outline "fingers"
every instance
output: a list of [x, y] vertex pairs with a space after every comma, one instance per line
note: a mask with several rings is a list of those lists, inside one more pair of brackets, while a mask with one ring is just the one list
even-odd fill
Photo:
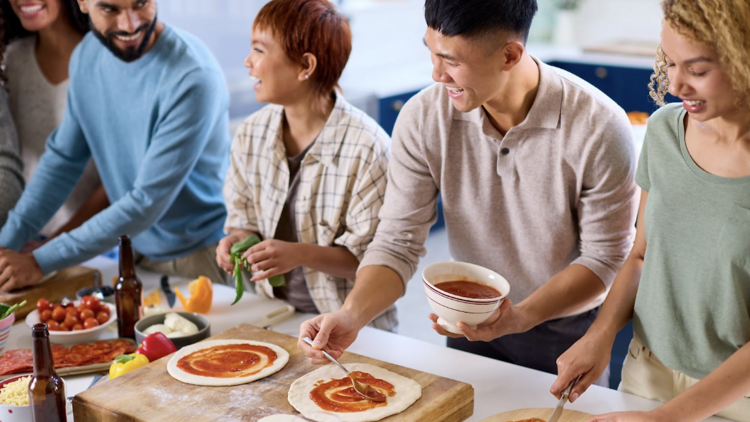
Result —
[[272, 253], [269, 251], [264, 249], [259, 251], [253, 252], [250, 250], [246, 251], [242, 256], [247, 259], [248, 263], [252, 264], [259, 263], [266, 260], [270, 259], [272, 257]]
[[[250, 281], [256, 282], [270, 278], [276, 275], [283, 274], [279, 267], [273, 267], [266, 270], [263, 270], [257, 274], [252, 277]], [[253, 270], [254, 272], [258, 272], [258, 270]]]
[[439, 334], [443, 336], [454, 338], [463, 338], [463, 335], [453, 333], [446, 330], [441, 326], [437, 323], [438, 317], [436, 314], [429, 314], [428, 316], [430, 320], [434, 323], [430, 327]]

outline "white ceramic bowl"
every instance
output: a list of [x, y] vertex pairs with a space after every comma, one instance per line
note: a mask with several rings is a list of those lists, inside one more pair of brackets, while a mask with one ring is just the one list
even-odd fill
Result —
[[[449, 332], [462, 334], [456, 325], [460, 321], [466, 324], [472, 329], [489, 318], [501, 304], [510, 291], [510, 286], [506, 279], [495, 272], [474, 264], [450, 261], [431, 264], [424, 269], [422, 273], [423, 283], [429, 304], [434, 312], [439, 317], [437, 323]], [[479, 282], [494, 288], [500, 292], [500, 297], [488, 299], [479, 299], [467, 298], [447, 293], [435, 287], [437, 283], [460, 280]]]
[[[61, 344], [87, 343], [98, 340], [105, 331], [107, 327], [117, 319], [115, 305], [104, 302], [99, 302], [103, 305], [106, 305], [110, 311], [110, 317], [108, 321], [93, 328], [76, 331], [49, 331], [49, 338], [52, 343]], [[38, 312], [36, 309], [27, 315], [26, 320], [26, 324], [32, 328], [34, 324], [41, 323]], [[79, 305], [81, 301], [74, 301], [75, 306]]]
[[[1, 404], [0, 402], [0, 421], [5, 422], [29, 422], [32, 420], [31, 409], [29, 405], [18, 406]], [[0, 382], [0, 388], [5, 385], [18, 379], [29, 375], [22, 375], [9, 378]]]

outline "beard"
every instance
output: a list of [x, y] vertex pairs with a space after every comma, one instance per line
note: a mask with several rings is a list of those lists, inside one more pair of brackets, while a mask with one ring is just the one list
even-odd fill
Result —
[[[103, 33], [96, 29], [90, 19], [89, 20], [91, 30], [99, 41], [113, 54], [121, 60], [125, 62], [132, 62], [137, 60], [142, 57], [145, 53], [151, 38], [156, 28], [157, 18], [155, 15], [154, 19], [150, 22], [145, 23], [138, 27], [133, 33], [129, 33], [122, 31], [109, 31]], [[114, 40], [115, 36], [131, 36], [141, 31], [145, 32], [141, 43], [137, 46], [122, 49], [116, 45]]]

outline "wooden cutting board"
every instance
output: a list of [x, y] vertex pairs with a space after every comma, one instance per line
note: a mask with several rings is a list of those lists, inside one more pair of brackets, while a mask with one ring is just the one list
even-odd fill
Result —
[[79, 266], [74, 266], [58, 271], [47, 278], [43, 283], [33, 287], [21, 289], [7, 293], [0, 293], [0, 302], [11, 305], [27, 300], [27, 304], [15, 311], [15, 320], [19, 321], [35, 309], [37, 301], [41, 298], [45, 298], [52, 302], [56, 302], [65, 297], [75, 300], [77, 291], [84, 287], [89, 287], [94, 285], [94, 277], [96, 273], [101, 281], [101, 274], [96, 270], [90, 268]]
[[[550, 416], [553, 410], [552, 408], [530, 408], [526, 409], [520, 409], [497, 414], [483, 420], [480, 422], [513, 422], [533, 418], [539, 418], [545, 420]], [[587, 422], [592, 416], [591, 414], [565, 409], [558, 422]]]
[[[209, 339], [245, 339], [268, 342], [278, 345], [289, 352], [290, 359], [285, 368], [270, 377], [247, 384], [229, 387], [209, 387], [184, 384], [174, 379], [167, 373], [166, 366], [170, 357], [166, 357], [126, 375], [102, 383], [77, 395], [73, 401], [74, 416], [76, 420], [91, 422], [97, 421], [110, 422], [120, 421], [139, 422], [176, 421], [211, 422], [256, 421], [264, 417], [277, 414], [298, 414], [287, 400], [288, 388], [296, 379], [316, 369], [297, 348], [297, 339], [292, 337], [244, 324]], [[422, 387], [422, 397], [408, 409], [382, 421], [439, 422], [455, 422], [464, 421], [473, 414], [474, 400], [474, 391], [471, 385], [346, 352], [340, 361], [344, 364], [354, 362], [374, 364], [417, 381]]]

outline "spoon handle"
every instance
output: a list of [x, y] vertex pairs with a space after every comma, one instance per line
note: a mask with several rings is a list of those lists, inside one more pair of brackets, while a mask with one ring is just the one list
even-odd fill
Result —
[[[341, 364], [329, 354], [326, 351], [322, 350], [321, 351], [325, 357], [331, 361], [331, 362], [336, 364], [348, 374], [349, 374], [349, 371]], [[309, 337], [304, 337], [303, 340], [304, 341], [311, 346], [312, 346], [313, 342]]]

